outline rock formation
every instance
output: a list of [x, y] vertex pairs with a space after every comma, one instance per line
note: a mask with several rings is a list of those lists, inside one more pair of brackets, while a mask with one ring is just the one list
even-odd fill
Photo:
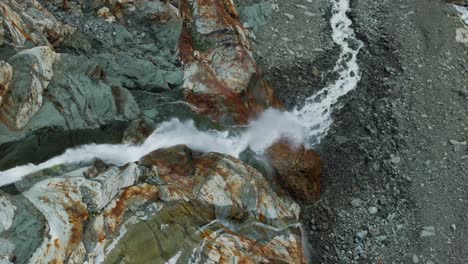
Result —
[[[68, 147], [92, 142], [140, 144], [160, 122], [174, 116], [193, 118], [200, 124], [218, 127], [244, 124], [268, 108], [283, 108], [271, 85], [265, 81], [250, 51], [248, 32], [241, 23], [232, 1], [180, 1], [180, 5], [167, 1], [130, 0], [126, 1], [23, 1], [7, 0], [0, 3], [0, 170], [28, 162], [42, 161], [62, 152]], [[304, 202], [315, 201], [320, 193], [321, 160], [314, 151], [280, 141], [267, 151], [274, 173], [268, 176], [239, 160], [223, 154], [195, 152], [184, 146], [156, 150], [136, 162], [118, 166], [98, 160], [77, 164], [65, 164], [40, 171], [14, 184], [0, 189], [0, 262], [37, 263], [149, 263], [268, 263], [305, 263], [304, 246], [299, 219], [300, 207], [291, 197]]]
[[[2, 236], [11, 245], [9, 254], [22, 261], [29, 259], [30, 263], [44, 263], [54, 262], [82, 263], [85, 259], [89, 263], [113, 262], [124, 259], [126, 263], [147, 263], [150, 259], [160, 264], [174, 258], [181, 263], [190, 263], [197, 260], [202, 262], [229, 263], [237, 259], [255, 263], [267, 261], [280, 261], [290, 263], [305, 263], [302, 247], [301, 232], [298, 222], [300, 207], [289, 198], [278, 195], [263, 176], [256, 170], [231, 157], [213, 153], [205, 154], [195, 153], [182, 145], [168, 149], [158, 150], [146, 156], [138, 163], [132, 163], [122, 167], [109, 166], [92, 178], [86, 178], [84, 173], [97, 165], [90, 164], [79, 168], [62, 167], [54, 169], [55, 177], [50, 178], [50, 170], [32, 176], [29, 181], [16, 184], [21, 194], [3, 194], [2, 199]], [[24, 220], [16, 209], [26, 197], [44, 217], [43, 222], [20, 228]], [[43, 239], [36, 248], [25, 250], [19, 238], [26, 237], [37, 230], [36, 225], [45, 226], [40, 234]], [[15, 255], [17, 246], [27, 255]]]

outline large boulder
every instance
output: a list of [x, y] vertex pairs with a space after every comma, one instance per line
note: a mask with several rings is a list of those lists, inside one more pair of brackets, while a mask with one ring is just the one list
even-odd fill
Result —
[[278, 171], [278, 182], [290, 195], [304, 203], [309, 203], [318, 200], [320, 193], [320, 183], [323, 167], [323, 163], [320, 157], [312, 150], [307, 150], [302, 146], [294, 146], [285, 141], [280, 141], [269, 148], [268, 152], [272, 165]]
[[245, 124], [259, 113], [269, 107], [281, 107], [281, 103], [275, 96], [271, 86], [262, 79], [261, 72], [253, 57], [247, 37], [248, 33], [239, 21], [237, 12], [231, 1], [182, 1], [181, 11], [185, 21], [180, 43], [181, 59], [184, 64], [185, 75], [183, 87], [186, 100], [194, 105], [198, 112], [209, 116], [215, 120], [230, 124], [239, 123]]
[[[51, 13], [46, 10], [36, 1], [26, 1], [7, 0], [0, 2], [0, 44], [7, 43], [13, 47], [21, 48], [24, 46], [32, 45], [37, 46], [52, 46], [56, 40], [62, 39], [67, 35], [73, 33], [74, 29], [58, 21]], [[48, 40], [52, 40], [52, 43]]]
[[[14, 250], [22, 245], [6, 233], [14, 231], [16, 236], [21, 236], [21, 232], [30, 232], [29, 228], [17, 229], [20, 222], [16, 216], [20, 213], [10, 201], [19, 201], [23, 196], [43, 214], [45, 227], [42, 242], [28, 254], [28, 261], [34, 263], [62, 262], [81, 263], [86, 260], [90, 263], [114, 263], [122, 259], [127, 263], [191, 263], [195, 260], [205, 263], [259, 263], [264, 262], [305, 263], [301, 230], [298, 219], [300, 208], [290, 198], [278, 195], [267, 180], [256, 170], [231, 157], [214, 153], [200, 154], [181, 145], [168, 149], [155, 151], [142, 158], [140, 162], [118, 167], [100, 162], [82, 167], [62, 167], [37, 173], [16, 184], [21, 194], [5, 196], [3, 203], [7, 217], [2, 226], [7, 231], [0, 232], [0, 236], [7, 239], [7, 243], [12, 245], [9, 255], [24, 260], [26, 253]], [[89, 171], [98, 172], [94, 177], [89, 177]]]
[[9, 59], [8, 62], [13, 67], [13, 75], [8, 93], [0, 109], [0, 118], [3, 123], [11, 129], [16, 130], [23, 128], [42, 106], [43, 100], [43, 92], [47, 87], [53, 75], [53, 65], [59, 56], [48, 46], [41, 46], [31, 49], [22, 51]]

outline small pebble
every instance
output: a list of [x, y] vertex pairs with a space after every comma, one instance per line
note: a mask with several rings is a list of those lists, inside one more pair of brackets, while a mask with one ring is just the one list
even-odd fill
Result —
[[368, 231], [358, 231], [360, 232], [356, 233], [356, 238], [358, 242], [361, 241], [362, 241], [367, 237]]
[[288, 13], [284, 13], [285, 16], [288, 17], [289, 20], [293, 20], [294, 19], [294, 15]]
[[422, 230], [420, 234], [420, 238], [432, 237], [435, 236], [435, 232], [433, 231], [426, 230]]
[[377, 207], [369, 207], [368, 209], [368, 213], [372, 215], [377, 213], [378, 210]]
[[351, 205], [354, 207], [360, 207], [362, 204], [362, 200], [358, 198], [355, 198], [357, 199], [353, 199], [351, 202]]
[[308, 8], [304, 5], [296, 4], [295, 6], [298, 8], [302, 9], [306, 9]]

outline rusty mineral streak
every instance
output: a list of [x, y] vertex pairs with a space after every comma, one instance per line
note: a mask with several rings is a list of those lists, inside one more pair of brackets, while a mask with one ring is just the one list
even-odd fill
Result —
[[39, 197], [39, 199], [46, 203], [50, 203], [51, 202], [50, 198], [44, 195], [44, 196]]
[[[184, 94], [187, 101], [197, 107], [199, 113], [209, 116], [218, 122], [229, 115], [239, 124], [245, 124], [268, 107], [282, 108], [282, 103], [275, 95], [272, 87], [262, 80], [260, 71], [249, 50], [249, 44], [245, 37], [246, 32], [239, 20], [236, 9], [231, 1], [196, 0], [200, 19], [213, 21], [220, 28], [230, 29], [226, 31], [215, 31], [207, 37], [215, 41], [220, 41], [226, 38], [226, 35], [234, 37], [235, 47], [222, 47], [218, 45], [210, 50], [203, 52], [198, 51], [199, 56], [194, 56], [193, 42], [187, 25], [191, 23], [190, 4], [186, 1], [182, 1], [182, 13], [187, 21], [180, 39], [181, 49], [180, 56], [184, 64], [196, 64], [200, 69], [189, 81], [202, 84], [210, 89], [209, 93], [196, 94], [186, 90]], [[236, 66], [231, 71], [238, 70], [249, 72], [252, 68], [255, 72], [251, 79], [256, 79], [251, 86], [252, 80], [247, 83], [240, 79], [233, 79], [228, 81], [220, 79], [211, 67], [213, 55], [219, 52], [223, 53], [225, 49], [234, 49], [236, 58], [231, 62]], [[247, 88], [243, 93], [236, 93], [232, 85], [243, 86]], [[255, 88], [257, 94], [262, 94], [261, 98], [256, 97], [253, 91]]]
[[[275, 263], [279, 260], [283, 262], [287, 262], [287, 261], [292, 259], [293, 263], [303, 264], [307, 263], [304, 256], [301, 250], [303, 245], [294, 243], [289, 243], [276, 239], [273, 240], [266, 244], [261, 243], [261, 242], [248, 239], [240, 236], [234, 232], [228, 229], [224, 228], [222, 233], [228, 234], [237, 239], [245, 250], [246, 254], [247, 252], [251, 256], [241, 253], [238, 251], [233, 251], [229, 248], [215, 240], [215, 244], [211, 245], [208, 244], [210, 249], [219, 252], [221, 259], [224, 255], [222, 253], [222, 248], [226, 248], [227, 250], [232, 252], [238, 259], [242, 258], [244, 261], [244, 263], [257, 263], [254, 257], [249, 257], [252, 256], [257, 256], [267, 260], [270, 262]], [[271, 243], [275, 243], [279, 245], [289, 253], [287, 255], [281, 254], [276, 251], [274, 246], [271, 246]], [[220, 260], [219, 264], [220, 263], [230, 263], [225, 261]]]
[[239, 21], [239, 16], [234, 4], [231, 0], [226, 0], [228, 1], [222, 1], [223, 6], [224, 4], [225, 9], [230, 15], [234, 20]]
[[182, 17], [184, 21], [182, 30], [179, 41], [179, 56], [183, 64], [187, 64], [194, 60], [193, 53], [194, 49], [193, 48], [193, 39], [190, 33], [190, 26], [192, 22], [192, 15], [190, 9], [190, 5], [187, 0], [180, 0], [180, 12]]
[[143, 165], [152, 167], [156, 169], [158, 173], [161, 177], [168, 177], [167, 181], [172, 181], [186, 183], [190, 183], [191, 179], [186, 176], [193, 174], [194, 166], [192, 158], [192, 151], [184, 146], [179, 146], [172, 150], [156, 150], [151, 153], [145, 157], [140, 161]]
[[0, 61], [0, 75], [2, 79], [2, 82], [0, 82], [0, 106], [1, 106], [4, 99], [2, 99], [9, 89], [9, 86], [13, 76], [13, 71], [12, 66], [7, 63], [3, 61]]
[[189, 28], [188, 27], [187, 22], [184, 22], [183, 29], [180, 37], [179, 44], [179, 48], [180, 58], [183, 64], [188, 64], [194, 60], [193, 51], [194, 53], [193, 44], [193, 39], [189, 32]]
[[7, 18], [10, 16], [12, 16], [13, 15], [9, 12], [8, 11], [5, 6], [2, 5], [2, 10], [4, 15], [5, 13], [4, 19], [10, 22], [13, 26], [15, 28], [24, 36], [26, 40], [31, 40], [31, 39], [30, 35], [26, 33], [22, 27], [18, 26], [16, 22], [13, 20]]
[[212, 173], [214, 169], [216, 164], [219, 162], [220, 158], [217, 154], [213, 154], [208, 157], [206, 156], [202, 156], [195, 159], [194, 159], [197, 172], [198, 172], [204, 175], [208, 175]]
[[62, 264], [63, 262], [63, 260], [61, 259], [54, 259], [49, 262], [47, 263], [50, 264]]
[[83, 235], [83, 231], [84, 223], [89, 217], [89, 215], [85, 207], [80, 203], [73, 203], [69, 205], [64, 205], [66, 211], [69, 217], [69, 222], [71, 226], [71, 234], [66, 249], [66, 254], [69, 255], [78, 245], [81, 241]]
[[192, 15], [190, 9], [190, 5], [188, 1], [189, 0], [180, 0], [179, 3], [179, 8], [181, 15], [184, 19], [190, 20], [192, 19]]
[[126, 211], [128, 210], [127, 204], [130, 200], [139, 197], [147, 200], [148, 201], [154, 201], [159, 199], [160, 195], [158, 190], [156, 186], [151, 185], [147, 184], [145, 184], [138, 186], [132, 186], [124, 190], [120, 196], [114, 207], [112, 208], [107, 216], [113, 219], [114, 226], [109, 227], [112, 234], [116, 231], [116, 227], [120, 224]]
[[49, 243], [48, 242], [46, 246], [46, 250], [45, 254], [48, 255], [50, 251], [51, 246], [52, 246], [50, 242]]
[[55, 248], [60, 249], [61, 245], [60, 247], [60, 241], [57, 237], [55, 240], [54, 238], [54, 244]]

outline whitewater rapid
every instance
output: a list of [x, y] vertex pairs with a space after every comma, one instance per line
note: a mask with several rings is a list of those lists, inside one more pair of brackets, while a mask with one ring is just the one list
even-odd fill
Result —
[[352, 21], [345, 15], [349, 10], [349, 0], [331, 0], [333, 5], [330, 23], [333, 31], [332, 36], [335, 43], [341, 47], [341, 53], [334, 70], [338, 75], [338, 79], [309, 98], [307, 98], [303, 107], [284, 112], [272, 109], [268, 109], [241, 131], [232, 132], [211, 130], [201, 131], [195, 126], [193, 121], [182, 121], [178, 119], [174, 119], [161, 123], [155, 131], [140, 145], [122, 144], [118, 145], [102, 144], [98, 145], [94, 144], [86, 145], [65, 151], [63, 154], [37, 165], [33, 164], [24, 165], [0, 172], [0, 186], [16, 182], [28, 175], [60, 164], [84, 162], [97, 158], [109, 163], [120, 165], [136, 161], [154, 150], [184, 144], [194, 150], [206, 152], [217, 152], [237, 157], [248, 148], [260, 155], [270, 146], [282, 138], [288, 138], [291, 144], [304, 144], [309, 148], [320, 142], [326, 135], [333, 121], [332, 114], [340, 97], [355, 89], [360, 79], [360, 74], [357, 59], [359, 51], [363, 45], [361, 41], [357, 40], [354, 32], [351, 27]]
[[466, 25], [468, 25], [468, 7], [464, 7], [456, 5], [454, 5], [455, 9], [460, 13], [461, 17], [461, 18]]

